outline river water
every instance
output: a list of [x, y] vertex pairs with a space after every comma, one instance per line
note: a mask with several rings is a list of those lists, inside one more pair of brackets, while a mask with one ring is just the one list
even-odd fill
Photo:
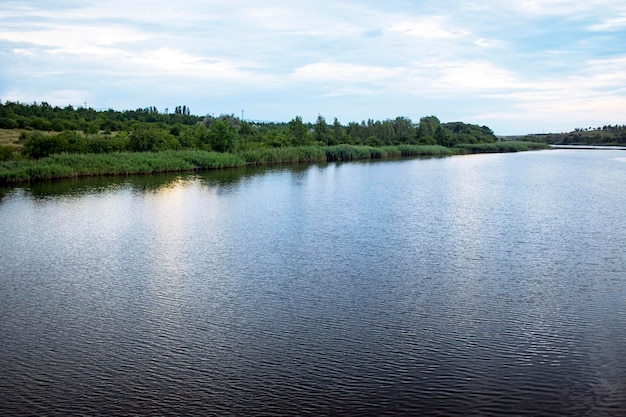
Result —
[[626, 152], [614, 150], [550, 150], [524, 153], [215, 171], [193, 175], [173, 175], [56, 182], [2, 190], [0, 201], [0, 415], [480, 415], [605, 416], [626, 414]]

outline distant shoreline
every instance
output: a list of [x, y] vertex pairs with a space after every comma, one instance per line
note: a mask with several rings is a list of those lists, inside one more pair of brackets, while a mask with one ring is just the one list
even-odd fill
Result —
[[550, 145], [551, 148], [560, 149], [588, 149], [609, 150], [626, 150], [626, 147], [617, 145], [560, 145]]

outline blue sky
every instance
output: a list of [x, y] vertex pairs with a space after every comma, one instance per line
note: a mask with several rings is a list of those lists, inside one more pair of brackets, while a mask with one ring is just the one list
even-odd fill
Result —
[[320, 114], [330, 121], [335, 117], [344, 123], [370, 119], [382, 120], [402, 115], [418, 121], [421, 116], [436, 115], [443, 121], [461, 121], [489, 126], [500, 135], [568, 131], [578, 127], [626, 123], [626, 4], [623, 0], [573, 1], [554, 0], [382, 1], [354, 0], [286, 1], [202, 1], [198, 0], [106, 1], [76, 0], [4, 1], [0, 11], [0, 100], [68, 105], [124, 110], [154, 106], [163, 111], [187, 104], [193, 114], [243, 114], [247, 120], [288, 121], [297, 115], [310, 122]]

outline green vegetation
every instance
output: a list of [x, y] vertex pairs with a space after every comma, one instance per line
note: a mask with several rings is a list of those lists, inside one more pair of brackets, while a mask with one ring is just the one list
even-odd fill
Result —
[[611, 146], [626, 146], [626, 125], [607, 125], [595, 128], [591, 127], [585, 128], [576, 128], [573, 132], [552, 134], [541, 134], [529, 135], [522, 138], [523, 140], [557, 145], [588, 145]]
[[[78, 153], [155, 152], [184, 149], [199, 149], [224, 153], [259, 150], [270, 148], [353, 145], [379, 148], [386, 146], [415, 145], [438, 145], [448, 147], [461, 143], [489, 143], [498, 141], [489, 128], [458, 122], [442, 124], [435, 116], [422, 117], [418, 124], [405, 117], [378, 121], [370, 120], [343, 125], [335, 118], [331, 124], [320, 114], [314, 123], [305, 123], [299, 115], [287, 123], [252, 122], [241, 120], [233, 115], [209, 116], [192, 116], [187, 106], [177, 106], [174, 113], [161, 113], [154, 107], [121, 112], [113, 110], [99, 111], [92, 109], [67, 107], [63, 108], [54, 107], [44, 102], [29, 104], [6, 102], [0, 104], [0, 130], [16, 133], [3, 136], [12, 137], [12, 141], [0, 141], [0, 145], [11, 146], [17, 158], [37, 159], [60, 153]], [[360, 156], [338, 155], [338, 160], [360, 158]]]
[[248, 165], [264, 165], [286, 163], [311, 162], [326, 161], [326, 153], [324, 148], [319, 146], [302, 146], [300, 147], [270, 148], [262, 148], [237, 152], [236, 155], [241, 156]]
[[496, 153], [517, 152], [535, 150], [545, 149], [549, 148], [549, 145], [542, 143], [523, 141], [502, 141], [504, 142], [469, 144], [458, 144], [454, 147], [463, 151], [466, 153]]
[[438, 145], [412, 145], [390, 146], [378, 148], [367, 146], [341, 145], [326, 147], [319, 146], [276, 148], [267, 148], [229, 153], [223, 153], [201, 150], [171, 150], [156, 152], [122, 152], [103, 154], [72, 154], [68, 153], [56, 154], [35, 160], [17, 160], [0, 162], [0, 183], [12, 183], [51, 179], [90, 176], [145, 174], [224, 168], [285, 163], [344, 161], [385, 158], [403, 156], [447, 156], [477, 152], [511, 152], [544, 148], [548, 145], [523, 142], [509, 142], [500, 144], [460, 145], [454, 148], [449, 148]]
[[0, 183], [86, 176], [119, 175], [156, 173], [164, 172], [187, 171], [197, 169], [211, 169], [242, 166], [246, 164], [245, 160], [239, 156], [231, 154], [202, 151], [183, 150], [182, 151], [144, 152], [129, 152], [105, 154], [58, 154], [36, 160], [0, 162]]
[[490, 128], [460, 122], [442, 123], [434, 116], [422, 117], [418, 124], [405, 117], [378, 121], [371, 120], [343, 125], [336, 119], [329, 125], [321, 114], [314, 123], [305, 123], [299, 115], [287, 123], [254, 122], [242, 120], [232, 115], [194, 117], [187, 106], [176, 106], [174, 113], [161, 113], [154, 107], [121, 112], [113, 110], [99, 111], [85, 108], [53, 107], [46, 103], [25, 104], [6, 102], [0, 104], [0, 183], [71, 177], [166, 172], [283, 163], [341, 161], [422, 155], [441, 156], [475, 152], [500, 152], [532, 149], [530, 145], [498, 142]]

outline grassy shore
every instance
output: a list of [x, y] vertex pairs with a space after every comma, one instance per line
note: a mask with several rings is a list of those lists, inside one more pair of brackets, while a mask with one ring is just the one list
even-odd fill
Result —
[[547, 149], [551, 147], [545, 143], [518, 141], [500, 141], [502, 142], [474, 144], [459, 144], [454, 147], [465, 153], [497, 153], [516, 152], [536, 150]]
[[268, 148], [231, 153], [220, 153], [195, 150], [186, 150], [155, 152], [128, 152], [104, 154], [59, 154], [37, 160], [24, 160], [0, 162], [0, 183], [7, 184], [51, 179], [96, 176], [143, 174], [167, 172], [177, 172], [235, 167], [250, 165], [263, 165], [304, 162], [346, 161], [407, 156], [449, 156], [470, 153], [495, 152], [511, 152], [542, 149], [541, 144], [522, 142], [499, 142], [494, 144], [467, 145], [448, 148], [436, 145], [405, 145], [381, 147], [342, 145], [327, 147], [310, 146], [306, 147]]

